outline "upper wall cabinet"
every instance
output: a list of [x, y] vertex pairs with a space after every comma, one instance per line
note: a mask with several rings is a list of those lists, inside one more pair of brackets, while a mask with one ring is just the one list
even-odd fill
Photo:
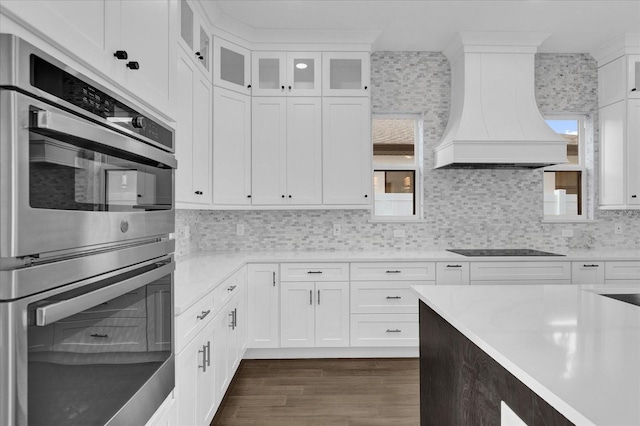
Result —
[[176, 2], [171, 0], [150, 1], [134, 0], [58, 1], [35, 0], [25, 1], [3, 0], [3, 11], [23, 25], [95, 72], [118, 84], [156, 109], [170, 115], [172, 108], [170, 96], [175, 60], [174, 20], [176, 15]]
[[370, 88], [370, 55], [366, 52], [325, 52], [322, 54], [323, 70], [323, 86], [322, 94], [325, 96], [369, 96]]
[[320, 78], [321, 68], [321, 54], [312, 52], [253, 52], [252, 59], [252, 66], [253, 96], [318, 96], [322, 95]]
[[179, 43], [198, 65], [208, 78], [211, 79], [211, 39], [210, 32], [204, 23], [202, 18], [197, 12], [194, 4], [186, 0], [181, 0], [179, 9], [180, 13], [180, 36], [178, 39]]
[[249, 50], [235, 44], [214, 36], [214, 70], [213, 77], [214, 85], [228, 89], [246, 95], [251, 95], [251, 56]]
[[640, 98], [640, 55], [627, 55], [627, 91], [628, 97], [633, 98]]

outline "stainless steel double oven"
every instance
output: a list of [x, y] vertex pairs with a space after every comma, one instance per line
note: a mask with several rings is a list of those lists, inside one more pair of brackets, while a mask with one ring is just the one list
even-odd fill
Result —
[[14, 35], [0, 34], [0, 425], [67, 425], [144, 424], [174, 388], [173, 327], [173, 302], [174, 240], [169, 236], [174, 230], [174, 130], [153, 115]]

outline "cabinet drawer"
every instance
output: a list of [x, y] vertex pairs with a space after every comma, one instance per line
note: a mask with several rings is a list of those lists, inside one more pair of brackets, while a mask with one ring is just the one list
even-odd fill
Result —
[[227, 279], [221, 284], [217, 286], [214, 290], [214, 298], [216, 305], [216, 310], [222, 308], [240, 289], [238, 277], [237, 273]]
[[311, 281], [315, 282], [322, 281], [344, 281], [349, 280], [349, 263], [289, 263], [287, 264], [281, 264], [281, 281]]
[[351, 263], [351, 272], [352, 280], [427, 280], [431, 281], [435, 280], [435, 262], [373, 262], [369, 263]]
[[92, 320], [61, 322], [54, 323], [54, 342], [53, 351], [85, 353], [104, 352], [147, 352], [146, 323], [146, 318], [106, 318], [98, 321]]
[[353, 314], [351, 317], [351, 346], [368, 346], [372, 347], [379, 346], [418, 346], [419, 327], [417, 314]]
[[423, 285], [425, 282], [417, 281], [404, 281], [400, 282], [390, 281], [355, 281], [351, 283], [351, 313], [418, 313], [418, 297], [408, 288], [412, 285]]
[[516, 282], [523, 281], [534, 283], [549, 281], [550, 284], [560, 281], [567, 280], [570, 284], [571, 276], [571, 262], [565, 262], [471, 262], [470, 269], [470, 277], [471, 281], [492, 281], [507, 282], [511, 281]]
[[640, 280], [640, 261], [623, 261], [619, 262], [605, 262], [605, 280], [615, 280], [619, 279], [630, 280]]
[[185, 312], [178, 316], [175, 321], [175, 350], [177, 354], [194, 338], [215, 315], [214, 292], [211, 292], [191, 307]]
[[438, 262], [436, 266], [437, 273], [436, 274], [437, 277], [436, 282], [437, 285], [467, 285], [470, 283], [469, 262]]

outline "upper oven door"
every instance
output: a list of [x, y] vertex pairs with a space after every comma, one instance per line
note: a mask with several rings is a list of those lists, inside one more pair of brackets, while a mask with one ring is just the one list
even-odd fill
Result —
[[0, 94], [0, 176], [2, 183], [0, 190], [0, 258], [11, 258], [73, 249], [84, 250], [92, 247], [138, 239], [165, 235], [174, 231], [174, 170], [177, 162], [171, 154], [16, 91], [1, 89]]

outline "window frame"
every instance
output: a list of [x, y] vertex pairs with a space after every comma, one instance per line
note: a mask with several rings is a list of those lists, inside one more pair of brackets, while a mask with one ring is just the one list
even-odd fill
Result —
[[[542, 190], [543, 194], [543, 220], [546, 222], [581, 222], [589, 220], [588, 201], [590, 194], [588, 192], [589, 188], [587, 176], [588, 171], [586, 163], [586, 127], [587, 115], [578, 113], [570, 114], [564, 113], [562, 114], [547, 114], [543, 117], [545, 121], [550, 120], [573, 120], [577, 121], [578, 135], [578, 164], [560, 164], [549, 166], [542, 168], [543, 172], [543, 186]], [[581, 172], [581, 204], [580, 206], [582, 214], [578, 215], [548, 215], [544, 213], [544, 172], [563, 172], [565, 171], [570, 172]]]
[[[424, 176], [423, 169], [424, 161], [423, 130], [424, 126], [423, 121], [423, 114], [419, 113], [373, 113], [371, 120], [372, 130], [371, 134], [372, 160], [372, 179], [371, 184], [374, 189], [373, 196], [370, 222], [416, 222], [423, 221], [424, 203]], [[376, 162], [373, 152], [373, 123], [375, 119], [409, 119], [414, 120], [414, 160], [413, 165], [386, 164], [383, 162]], [[375, 203], [376, 199], [375, 188], [373, 181], [376, 172], [383, 172], [387, 171], [413, 171], [415, 176], [414, 185], [414, 193], [415, 213], [410, 216], [376, 215]]]

